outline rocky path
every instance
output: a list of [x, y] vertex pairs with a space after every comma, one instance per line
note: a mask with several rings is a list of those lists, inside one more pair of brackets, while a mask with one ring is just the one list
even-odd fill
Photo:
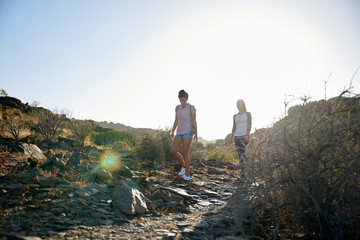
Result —
[[234, 225], [231, 213], [224, 210], [238, 183], [237, 172], [228, 165], [214, 162], [210, 166], [198, 165], [194, 167], [191, 181], [185, 182], [175, 177], [175, 171], [162, 172], [156, 169], [139, 185], [147, 200], [148, 210], [143, 214], [128, 215], [115, 209], [112, 196], [117, 183], [68, 184], [60, 182], [51, 183], [49, 179], [43, 179], [36, 182], [28, 181], [26, 173], [13, 179], [1, 178], [0, 187], [1, 218], [0, 223], [0, 240], [11, 239], [223, 239], [232, 239], [230, 229]]

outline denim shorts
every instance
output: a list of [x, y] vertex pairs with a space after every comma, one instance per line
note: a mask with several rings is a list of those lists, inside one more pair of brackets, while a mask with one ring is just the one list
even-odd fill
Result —
[[192, 134], [194, 133], [190, 131], [190, 132], [183, 134], [182, 135], [176, 134], [176, 137], [183, 138], [188, 138], [188, 137], [192, 138], [194, 134]]

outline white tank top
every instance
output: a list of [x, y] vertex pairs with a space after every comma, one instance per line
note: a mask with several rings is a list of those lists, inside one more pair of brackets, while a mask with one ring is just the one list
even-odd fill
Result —
[[235, 117], [236, 130], [235, 131], [235, 136], [245, 136], [247, 133], [247, 114], [245, 113], [241, 113], [243, 114], [236, 114]]

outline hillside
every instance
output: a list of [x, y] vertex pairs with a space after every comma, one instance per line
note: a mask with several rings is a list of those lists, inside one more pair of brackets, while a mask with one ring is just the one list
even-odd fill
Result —
[[[137, 239], [142, 237], [149, 239], [224, 239], [250, 238], [254, 236], [259, 239], [359, 239], [360, 220], [360, 137], [360, 98], [335, 97], [329, 100], [307, 102], [290, 108], [286, 116], [271, 127], [255, 131], [245, 152], [250, 160], [246, 162], [246, 172], [241, 172], [238, 167], [234, 147], [223, 145], [206, 147], [193, 143], [190, 153], [191, 163], [191, 182], [180, 182], [177, 175], [180, 166], [171, 155], [169, 149], [171, 142], [168, 132], [148, 129], [144, 138], [136, 139], [130, 132], [142, 131], [120, 124], [99, 124], [92, 121], [71, 120], [60, 114], [54, 114], [47, 110], [30, 107], [13, 98], [0, 99], [0, 190], [0, 239], [24, 239], [25, 235], [39, 236], [44, 239], [74, 239], [78, 238], [99, 239]], [[134, 191], [140, 199], [137, 213], [132, 213], [133, 206], [121, 207], [120, 196]], [[45, 139], [38, 124], [47, 123], [66, 124], [53, 138]], [[8, 132], [30, 123], [34, 126], [24, 131], [30, 136], [23, 138], [11, 137]], [[109, 126], [123, 131], [108, 131]], [[92, 136], [101, 136], [99, 143]], [[76, 143], [83, 134], [81, 145]], [[39, 109], [41, 114], [31, 115]]]
[[151, 136], [157, 132], [157, 130], [148, 128], [136, 128], [124, 125], [125, 124], [109, 122], [105, 121], [101, 121], [103, 122], [95, 122], [98, 124], [102, 127], [111, 129], [124, 131], [134, 135], [139, 138], [143, 138], [145, 136], [149, 135]]
[[[100, 122], [95, 122], [98, 124], [102, 127], [111, 129], [124, 131], [134, 135], [139, 138], [142, 138], [146, 136], [153, 136], [158, 130], [147, 128], [136, 128], [128, 126], [125, 125], [120, 123], [116, 123], [104, 121]], [[198, 142], [204, 144], [202, 145], [206, 145], [210, 143], [215, 143], [216, 141], [217, 140], [209, 141], [201, 137], [198, 137]]]

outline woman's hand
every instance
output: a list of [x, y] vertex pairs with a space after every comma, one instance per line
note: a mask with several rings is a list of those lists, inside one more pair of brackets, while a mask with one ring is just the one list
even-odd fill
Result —
[[174, 133], [171, 133], [170, 137], [171, 139], [172, 142], [174, 138]]
[[197, 142], [198, 141], [198, 137], [196, 132], [193, 137], [194, 141]]

